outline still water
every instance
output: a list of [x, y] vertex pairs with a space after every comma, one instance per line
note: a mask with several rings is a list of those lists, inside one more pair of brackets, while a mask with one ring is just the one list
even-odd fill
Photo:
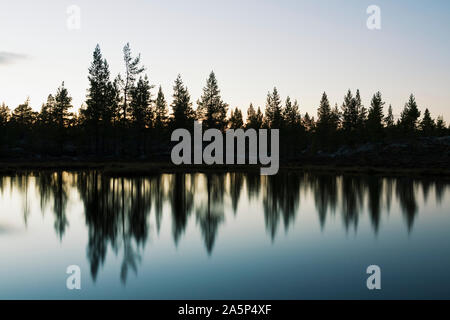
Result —
[[[61, 172], [42, 172], [0, 177], [0, 299], [92, 299], [309, 299], [450, 298], [450, 201], [449, 184], [446, 180], [300, 173], [283, 173], [270, 177], [239, 173], [209, 174], [169, 174], [141, 177], [113, 177], [90, 171], [77, 173]], [[366, 286], [368, 265], [378, 265], [381, 269], [381, 290], [369, 291]], [[67, 290], [66, 284], [68, 265], [78, 265], [81, 269], [81, 290]]]

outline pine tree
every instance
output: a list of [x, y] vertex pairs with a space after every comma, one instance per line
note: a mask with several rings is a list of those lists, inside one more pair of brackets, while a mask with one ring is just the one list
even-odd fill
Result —
[[42, 105], [41, 110], [39, 114], [39, 121], [42, 126], [49, 127], [53, 125], [53, 120], [54, 122], [53, 115], [54, 110], [55, 106], [55, 102], [56, 104], [54, 97], [50, 94], [47, 99], [47, 102]]
[[112, 82], [108, 81], [107, 85], [106, 96], [106, 106], [102, 118], [105, 125], [115, 124], [120, 121], [120, 108], [122, 101], [120, 86], [120, 78], [118, 75]]
[[248, 107], [247, 113], [246, 128], [258, 129], [262, 128], [264, 119], [261, 111], [259, 107], [258, 106], [258, 111], [255, 111], [253, 104], [250, 104], [249, 109]]
[[321, 131], [330, 129], [331, 119], [332, 117], [330, 105], [326, 93], [324, 92], [321, 99], [319, 107], [317, 113], [318, 117], [317, 124], [317, 129]]
[[243, 118], [242, 113], [240, 109], [236, 107], [234, 111], [232, 110], [231, 112], [229, 121], [230, 125], [230, 129], [235, 129], [242, 128], [243, 126]]
[[8, 106], [3, 102], [1, 106], [0, 107], [0, 154], [2, 153], [1, 146], [5, 141], [9, 141], [8, 132], [9, 126], [8, 126], [11, 116], [10, 110]]
[[159, 86], [159, 88], [155, 104], [155, 127], [159, 129], [163, 128], [166, 124], [167, 120], [167, 116], [168, 112], [167, 103], [164, 96], [161, 86]]
[[281, 101], [281, 99], [275, 86], [271, 95], [270, 91], [267, 96], [266, 106], [265, 113], [265, 126], [269, 128], [275, 129], [279, 129], [283, 127], [283, 111]]
[[72, 99], [69, 95], [67, 90], [64, 86], [64, 81], [62, 84], [57, 90], [55, 97], [55, 102], [54, 107], [52, 113], [52, 117], [57, 125], [60, 129], [65, 127], [68, 123], [69, 118], [70, 114], [68, 110], [72, 107], [71, 103]]
[[153, 86], [149, 84], [149, 80], [146, 74], [144, 77], [140, 77], [135, 87], [131, 88], [130, 93], [130, 99], [131, 97], [130, 105], [131, 117], [134, 125], [138, 128], [142, 129], [146, 127], [151, 127], [154, 117], [151, 107], [152, 100], [151, 97], [151, 90]]
[[426, 108], [424, 114], [422, 121], [421, 121], [419, 126], [423, 135], [425, 136], [429, 136], [432, 135], [436, 127], [436, 125], [433, 119], [432, 119], [429, 111], [428, 108]]
[[110, 82], [110, 76], [109, 67], [107, 61], [103, 59], [99, 45], [97, 45], [93, 54], [93, 60], [89, 69], [89, 77], [88, 75], [89, 85], [86, 103], [86, 108], [84, 112], [87, 121], [95, 127], [99, 125], [100, 121], [107, 120], [111, 112], [107, 111], [111, 100], [111, 91], [113, 86]]
[[128, 103], [131, 98], [130, 93], [134, 86], [135, 82], [140, 74], [145, 71], [145, 67], [140, 66], [141, 61], [140, 60], [140, 53], [137, 57], [133, 58], [131, 52], [131, 48], [128, 42], [123, 49], [124, 58], [125, 66], [125, 77], [123, 81], [123, 96], [122, 119], [127, 120]]
[[356, 124], [356, 128], [360, 130], [361, 131], [363, 131], [367, 120], [368, 114], [367, 110], [362, 103], [362, 102], [359, 89], [357, 89], [355, 96], [355, 104], [357, 117]]
[[9, 107], [3, 102], [1, 106], [0, 107], [0, 128], [5, 128], [8, 123], [9, 122], [11, 117], [11, 113]]
[[403, 129], [408, 133], [412, 133], [416, 130], [418, 118], [420, 117], [420, 112], [418, 109], [418, 107], [413, 94], [411, 94], [409, 98], [409, 101], [406, 103], [401, 115], [400, 123]]
[[258, 107], [256, 114], [256, 119], [255, 123], [256, 127], [257, 128], [259, 129], [263, 127], [265, 121], [264, 116], [262, 112], [260, 107]]
[[308, 132], [312, 132], [314, 131], [316, 126], [315, 122], [314, 117], [311, 118], [308, 113], [309, 112], [306, 112], [302, 120], [302, 123], [305, 128]]
[[348, 90], [347, 94], [344, 98], [344, 102], [342, 108], [343, 123], [342, 123], [344, 131], [351, 132], [357, 129], [359, 115], [358, 108], [358, 102], [353, 96], [351, 92], [351, 90]]
[[216, 128], [221, 130], [225, 129], [227, 123], [226, 118], [228, 107], [228, 105], [222, 101], [218, 84], [214, 72], [211, 72], [207, 80], [206, 86], [203, 89], [203, 93], [201, 97], [197, 102], [198, 107], [197, 110], [197, 119], [203, 122], [204, 126], [207, 128]]
[[331, 112], [331, 126], [333, 131], [337, 131], [340, 128], [341, 124], [341, 116], [342, 116], [337, 104], [336, 102], [334, 109]]
[[283, 120], [285, 124], [288, 129], [293, 129], [297, 128], [297, 129], [301, 127], [301, 117], [297, 100], [295, 100], [293, 105], [292, 103], [289, 96], [288, 96], [285, 103], [285, 107], [283, 111]]
[[321, 99], [320, 104], [317, 111], [318, 117], [316, 125], [316, 131], [319, 145], [326, 147], [330, 147], [332, 142], [332, 135], [335, 134], [336, 127], [335, 126], [335, 119], [332, 112], [328, 98], [325, 92], [324, 92]]
[[18, 107], [14, 109], [12, 114], [11, 121], [16, 125], [27, 128], [31, 128], [31, 127], [35, 122], [37, 118], [37, 112], [33, 111], [29, 104], [29, 98], [27, 98], [27, 99], [24, 103], [19, 105]]
[[384, 120], [386, 127], [386, 128], [390, 129], [394, 127], [394, 119], [392, 107], [393, 106], [389, 105], [388, 112], [388, 113]]
[[383, 107], [385, 103], [382, 100], [381, 94], [379, 91], [373, 95], [371, 102], [371, 106], [369, 109], [367, 124], [370, 136], [375, 140], [380, 139], [382, 135], [383, 125], [384, 114], [383, 113]]
[[182, 82], [181, 75], [178, 75], [177, 79], [175, 80], [175, 84], [173, 88], [174, 91], [173, 96], [173, 101], [171, 105], [173, 114], [172, 115], [172, 124], [174, 128], [191, 128], [193, 124], [195, 118], [195, 114], [192, 108], [192, 104], [190, 101], [190, 96], [187, 89]]
[[254, 108], [252, 103], [250, 103], [250, 105], [248, 109], [247, 110], [247, 114], [245, 127], [248, 128], [254, 128], [254, 120], [256, 116], [256, 112]]
[[[102, 142], [102, 152], [104, 152], [106, 135], [111, 125], [115, 125], [119, 119], [119, 112], [121, 101], [120, 97], [122, 81], [119, 75], [111, 83], [110, 76], [109, 66], [105, 58], [104, 60], [99, 45], [97, 45], [93, 54], [93, 60], [89, 68], [89, 73], [88, 78], [89, 82], [89, 86], [86, 99], [86, 108], [81, 108], [78, 121], [86, 124], [89, 131], [93, 133], [96, 153], [100, 152], [100, 142]], [[114, 137], [116, 137], [116, 132], [114, 129]], [[114, 142], [116, 147], [116, 142]]]
[[438, 136], [442, 136], [446, 134], [446, 124], [443, 118], [443, 116], [438, 116], [436, 122], [436, 132]]

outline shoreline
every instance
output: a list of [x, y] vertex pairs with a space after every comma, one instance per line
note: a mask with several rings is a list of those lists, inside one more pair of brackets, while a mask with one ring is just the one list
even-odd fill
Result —
[[[67, 171], [71, 172], [78, 171], [98, 170], [107, 175], [135, 175], [156, 174], [165, 173], [169, 174], [174, 173], [228, 173], [232, 172], [253, 173], [259, 173], [261, 166], [257, 165], [177, 165], [166, 162], [136, 161], [94, 161], [84, 160], [80, 161], [66, 160], [50, 160], [48, 161], [0, 161], [0, 174], [12, 174], [24, 172], [43, 171]], [[306, 172], [336, 174], [362, 174], [396, 176], [409, 176], [407, 175], [435, 177], [438, 176], [442, 178], [450, 179], [450, 168], [434, 167], [407, 167], [385, 166], [344, 165], [328, 164], [293, 163], [291, 164], [280, 164], [279, 172]]]

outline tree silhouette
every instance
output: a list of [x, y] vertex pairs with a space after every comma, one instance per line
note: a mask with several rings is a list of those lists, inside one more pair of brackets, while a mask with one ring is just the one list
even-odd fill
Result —
[[413, 134], [416, 131], [418, 118], [420, 117], [420, 112], [418, 109], [417, 103], [416, 103], [414, 95], [410, 94], [409, 101], [406, 103], [404, 108], [401, 114], [400, 124], [405, 133], [409, 135]]
[[152, 100], [150, 90], [154, 87], [150, 85], [147, 76], [143, 77], [145, 78], [140, 78], [135, 87], [131, 88], [131, 94], [130, 92], [131, 100], [130, 104], [131, 118], [132, 122], [134, 126], [140, 129], [151, 126], [154, 118], [154, 113], [151, 107]]
[[243, 123], [242, 112], [236, 107], [234, 111], [232, 109], [231, 113], [229, 123], [230, 121], [230, 126], [229, 124], [230, 129], [236, 129], [241, 128], [243, 127]]
[[58, 128], [62, 129], [67, 126], [69, 119], [70, 114], [68, 109], [72, 108], [71, 102], [72, 98], [69, 96], [68, 91], [64, 86], [64, 82], [62, 82], [62, 85], [58, 88], [55, 96], [55, 100], [54, 107], [52, 111], [52, 116], [56, 123]]
[[14, 109], [12, 114], [11, 121], [16, 125], [24, 128], [29, 128], [34, 124], [37, 119], [37, 112], [34, 112], [30, 105], [29, 104], [29, 97], [24, 103], [19, 105], [18, 107]]
[[367, 110], [362, 103], [362, 102], [359, 89], [357, 89], [355, 96], [356, 114], [357, 112], [356, 128], [358, 131], [358, 133], [364, 135], [364, 132], [367, 120], [368, 114], [367, 115]]
[[155, 109], [154, 126], [159, 130], [161, 130], [166, 126], [168, 117], [167, 116], [168, 112], [167, 103], [163, 94], [161, 86], [159, 86], [159, 88], [157, 96], [155, 103]]
[[315, 123], [314, 117], [310, 117], [310, 116], [307, 111], [302, 119], [302, 123], [305, 128], [308, 132], [312, 133], [315, 131], [316, 127], [316, 121]]
[[264, 121], [266, 127], [275, 129], [279, 129], [283, 127], [283, 109], [278, 91], [276, 87], [274, 87], [273, 92], [267, 94], [266, 106], [265, 110]]
[[437, 120], [436, 121], [436, 132], [438, 136], [442, 136], [445, 135], [446, 131], [447, 133], [450, 131], [446, 130], [446, 124], [442, 116], [438, 116]]
[[[71, 97], [63, 82], [56, 92], [49, 95], [38, 113], [34, 111], [28, 99], [12, 111], [3, 103], [0, 107], [0, 158], [18, 158], [28, 160], [38, 158], [43, 160], [53, 157], [70, 157], [74, 160], [103, 161], [134, 161], [137, 157], [144, 161], [167, 162], [173, 143], [169, 143], [171, 130], [182, 128], [192, 130], [194, 120], [202, 121], [204, 128], [216, 128], [224, 131], [243, 127], [247, 129], [280, 129], [280, 162], [289, 164], [315, 161], [323, 156], [331, 158], [333, 162], [354, 166], [375, 160], [382, 164], [384, 156], [372, 157], [368, 154], [348, 158], [349, 153], [358, 150], [373, 150], [377, 153], [382, 152], [384, 145], [394, 144], [398, 139], [410, 144], [419, 138], [419, 146], [431, 142], [420, 137], [438, 137], [449, 135], [450, 131], [442, 116], [432, 119], [428, 108], [424, 111], [422, 119], [415, 97], [411, 94], [401, 113], [400, 119], [394, 119], [394, 108], [390, 104], [385, 117], [383, 110], [384, 102], [379, 91], [371, 97], [369, 109], [365, 108], [358, 88], [354, 96], [349, 88], [342, 102], [330, 101], [324, 92], [317, 110], [317, 120], [308, 112], [301, 116], [298, 101], [288, 96], [282, 99], [276, 87], [267, 94], [264, 113], [252, 104], [248, 107], [245, 120], [239, 105], [228, 112], [228, 106], [222, 99], [215, 73], [211, 72], [207, 78], [206, 84], [194, 110], [187, 87], [178, 74], [173, 87], [173, 97], [169, 107], [160, 85], [155, 100], [152, 95], [153, 86], [145, 75], [140, 56], [134, 57], [127, 42], [123, 50], [125, 66], [125, 75], [111, 78], [108, 62], [102, 55], [99, 44], [95, 46], [88, 72], [89, 84], [85, 101], [76, 113], [72, 113]], [[410, 148], [404, 152], [419, 154], [422, 149], [414, 150]], [[396, 165], [404, 165], [405, 161], [399, 158]], [[412, 160], [408, 165], [415, 165]], [[434, 142], [434, 146], [442, 145]]]
[[351, 133], [355, 131], [357, 127], [358, 121], [358, 115], [357, 102], [353, 96], [350, 89], [348, 91], [345, 97], [344, 96], [344, 101], [342, 106], [343, 122], [343, 130], [347, 132], [347, 133]]
[[285, 103], [285, 107], [283, 111], [283, 117], [285, 125], [285, 127], [289, 129], [293, 129], [301, 127], [301, 117], [297, 100], [296, 99], [292, 105], [292, 103], [290, 97], [288, 96]]
[[173, 113], [171, 118], [173, 128], [188, 128], [192, 127], [192, 122], [195, 118], [195, 114], [192, 108], [192, 104], [190, 100], [190, 96], [187, 89], [182, 82], [181, 75], [178, 75], [177, 79], [175, 80], [175, 84], [173, 88], [173, 101], [171, 105]]
[[125, 76], [123, 80], [123, 96], [122, 117], [123, 121], [127, 119], [128, 103], [130, 99], [130, 93], [134, 85], [137, 78], [141, 73], [145, 71], [145, 67], [140, 66], [141, 61], [140, 60], [140, 54], [134, 58], [132, 56], [131, 49], [129, 43], [124, 46], [123, 50], [125, 66]]
[[252, 104], [251, 103], [247, 111], [247, 117], [246, 128], [249, 129], [260, 129], [263, 125], [264, 121], [264, 117], [259, 106], [257, 111], [256, 112]]
[[377, 141], [382, 138], [383, 130], [383, 121], [384, 117], [383, 110], [383, 105], [386, 103], [382, 101], [381, 93], [379, 91], [373, 95], [371, 102], [371, 106], [369, 109], [368, 114], [367, 125], [369, 132], [369, 134], [373, 141]]
[[424, 115], [422, 120], [420, 123], [420, 130], [421, 128], [422, 135], [427, 136], [433, 135], [432, 134], [435, 129], [436, 125], [433, 119], [432, 120], [429, 110], [427, 109], [429, 108], [425, 109]]
[[86, 102], [86, 109], [82, 110], [82, 114], [85, 120], [89, 130], [94, 132], [95, 153], [99, 155], [100, 149], [100, 134], [104, 140], [107, 129], [113, 119], [117, 116], [119, 100], [118, 95], [119, 95], [118, 78], [113, 82], [110, 81], [110, 75], [109, 66], [105, 58], [103, 59], [99, 45], [97, 45], [93, 54], [93, 60], [89, 69], [89, 76], [88, 74], [89, 85]]
[[391, 129], [393, 128], [395, 124], [394, 123], [394, 118], [392, 109], [392, 105], [389, 105], [388, 112], [388, 113], [385, 118], [384, 121], [386, 128]]
[[207, 128], [215, 128], [221, 130], [225, 130], [227, 123], [226, 118], [228, 107], [228, 105], [222, 101], [215, 74], [211, 72], [207, 80], [206, 86], [203, 89], [203, 93], [201, 97], [197, 102], [198, 107], [197, 110], [197, 119], [203, 122], [203, 125]]

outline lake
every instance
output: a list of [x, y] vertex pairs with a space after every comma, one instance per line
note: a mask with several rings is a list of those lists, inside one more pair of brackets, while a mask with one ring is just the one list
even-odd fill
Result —
[[[329, 299], [386, 299], [401, 298], [450, 299], [450, 204], [449, 181], [429, 178], [389, 177], [281, 172], [274, 177], [243, 173], [171, 174], [133, 177], [107, 176], [95, 171], [80, 172], [38, 172], [0, 177], [0, 299]], [[67, 290], [67, 266], [78, 265], [81, 271], [81, 290]], [[368, 290], [366, 268], [377, 264], [381, 270], [381, 290]]]

